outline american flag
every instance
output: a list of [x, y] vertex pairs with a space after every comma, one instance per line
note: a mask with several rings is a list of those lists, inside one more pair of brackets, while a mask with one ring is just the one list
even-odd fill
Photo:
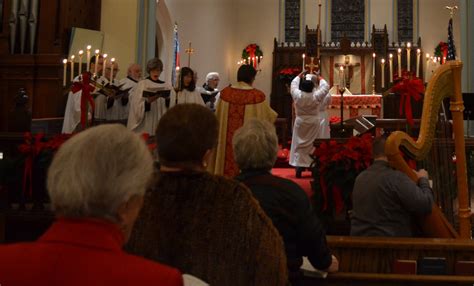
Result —
[[453, 34], [453, 20], [454, 19], [450, 18], [448, 28], [448, 47], [447, 60], [455, 60], [456, 56], [456, 51], [454, 43]]
[[172, 79], [172, 83], [175, 83], [176, 81], [176, 68], [179, 67], [180, 67], [180, 63], [179, 44], [178, 31], [178, 27], [177, 23], [175, 23], [174, 28], [174, 55], [173, 60]]

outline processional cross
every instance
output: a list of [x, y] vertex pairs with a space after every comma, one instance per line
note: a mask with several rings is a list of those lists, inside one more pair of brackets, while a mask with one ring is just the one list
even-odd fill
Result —
[[314, 63], [314, 61], [315, 57], [310, 57], [310, 64], [306, 64], [305, 67], [308, 67], [310, 69], [310, 73], [314, 73], [312, 72], [319, 67], [318, 65]]
[[188, 67], [191, 67], [190, 63], [191, 61], [191, 56], [194, 52], [194, 48], [193, 50], [191, 42], [189, 42], [189, 46], [185, 51], [186, 54], [188, 54]]
[[458, 6], [446, 6], [445, 8], [449, 10], [450, 10], [450, 16], [452, 19], [454, 15], [456, 10], [458, 9]]

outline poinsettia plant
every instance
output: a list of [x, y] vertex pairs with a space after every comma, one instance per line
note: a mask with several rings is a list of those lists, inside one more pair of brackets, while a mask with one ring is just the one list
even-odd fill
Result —
[[357, 176], [371, 164], [372, 160], [372, 138], [371, 134], [363, 134], [365, 135], [352, 137], [343, 143], [339, 143], [334, 140], [330, 140], [322, 143], [316, 148], [313, 154], [314, 159], [313, 168], [313, 178], [312, 187], [314, 191], [313, 199], [316, 211], [320, 217], [326, 220], [332, 218], [336, 215], [341, 214], [344, 210], [349, 211], [352, 207], [352, 192], [354, 183]]
[[294, 78], [296, 76], [301, 73], [301, 69], [300, 68], [288, 67], [287, 68], [283, 68], [279, 71], [278, 76], [279, 74], [279, 79], [284, 82], [287, 83], [291, 82]]
[[390, 90], [392, 92], [400, 95], [400, 100], [399, 111], [400, 115], [405, 114], [407, 121], [410, 126], [414, 125], [412, 110], [412, 104], [411, 100], [418, 101], [422, 100], [425, 89], [423, 82], [420, 78], [416, 77], [413, 73], [403, 70], [400, 78], [396, 73], [394, 76], [394, 83]]

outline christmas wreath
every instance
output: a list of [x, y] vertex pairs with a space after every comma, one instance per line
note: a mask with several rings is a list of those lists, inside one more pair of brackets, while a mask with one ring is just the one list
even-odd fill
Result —
[[244, 48], [242, 52], [242, 59], [247, 61], [245, 62], [248, 64], [252, 64], [255, 68], [256, 66], [258, 61], [259, 64], [263, 55], [263, 53], [260, 48], [257, 44], [250, 44]]

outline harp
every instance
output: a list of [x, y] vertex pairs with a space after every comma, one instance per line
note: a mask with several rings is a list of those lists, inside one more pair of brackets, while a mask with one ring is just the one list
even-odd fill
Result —
[[398, 131], [392, 133], [386, 140], [385, 151], [391, 166], [403, 172], [416, 182], [418, 177], [408, 165], [401, 154], [401, 150], [412, 159], [421, 160], [426, 157], [432, 146], [439, 112], [443, 99], [450, 98], [450, 110], [452, 114], [455, 145], [456, 164], [457, 186], [459, 206], [459, 235], [437, 205], [433, 205], [431, 214], [421, 218], [419, 223], [425, 236], [441, 238], [471, 238], [470, 212], [468, 196], [465, 145], [463, 125], [463, 112], [464, 108], [461, 90], [461, 79], [462, 61], [450, 61], [437, 69], [429, 83], [425, 92], [421, 122], [419, 135], [416, 141], [404, 132]]

